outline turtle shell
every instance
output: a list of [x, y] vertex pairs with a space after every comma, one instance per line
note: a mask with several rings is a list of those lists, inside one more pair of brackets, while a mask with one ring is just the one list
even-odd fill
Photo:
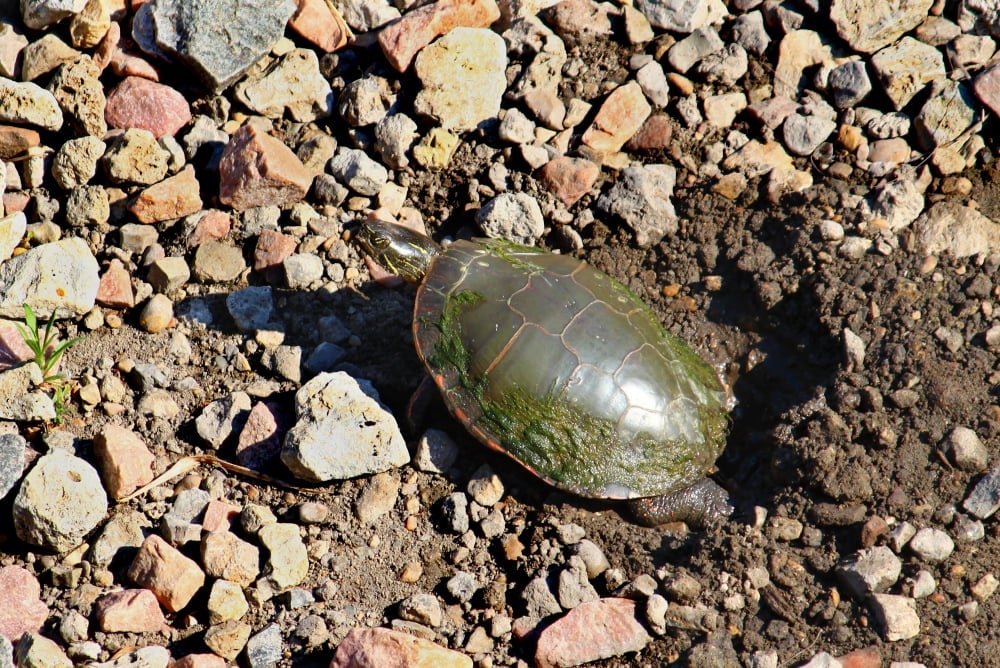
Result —
[[713, 369], [678, 338], [665, 331], [653, 312], [622, 284], [580, 260], [494, 240], [453, 242], [433, 261], [416, 295], [413, 328], [416, 348], [451, 412], [483, 443], [505, 453], [552, 484], [585, 497], [628, 498], [665, 494], [688, 486], [705, 476], [722, 450], [728, 424], [726, 392]]

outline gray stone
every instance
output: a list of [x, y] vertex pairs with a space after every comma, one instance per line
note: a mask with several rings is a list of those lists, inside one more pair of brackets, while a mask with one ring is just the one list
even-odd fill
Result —
[[153, 55], [163, 55], [186, 64], [209, 89], [217, 94], [234, 82], [255, 63], [269, 52], [271, 48], [283, 35], [285, 26], [295, 9], [293, 0], [158, 0], [144, 5], [138, 10], [133, 26], [133, 36], [140, 48]]
[[720, 20], [727, 12], [725, 6], [718, 0], [636, 0], [635, 7], [646, 16], [652, 26], [673, 32], [687, 34]]
[[398, 113], [387, 116], [378, 122], [375, 129], [375, 148], [385, 163], [393, 169], [401, 169], [409, 164], [407, 153], [419, 137], [417, 123], [406, 114]]
[[871, 65], [880, 83], [896, 110], [901, 109], [931, 82], [945, 77], [946, 73], [942, 55], [940, 51], [911, 37], [904, 37], [896, 43], [881, 50], [871, 58]]
[[400, 17], [400, 11], [393, 6], [389, 0], [344, 0], [339, 6], [346, 22], [358, 33], [362, 33], [374, 30]]
[[935, 592], [937, 583], [933, 575], [928, 571], [922, 569], [914, 576], [912, 584], [912, 594], [913, 598], [923, 598], [929, 596]]
[[293, 49], [260, 73], [250, 75], [236, 86], [234, 92], [235, 98], [252, 110], [268, 118], [279, 119], [286, 113], [293, 119], [300, 122], [308, 122], [331, 116], [335, 100], [329, 84], [320, 72], [318, 59], [314, 51], [309, 49]]
[[526, 606], [527, 615], [532, 618], [539, 619], [561, 613], [562, 609], [551, 590], [545, 576], [537, 576], [527, 583], [521, 593]]
[[610, 563], [600, 547], [588, 539], [583, 539], [574, 545], [574, 552], [583, 560], [586, 567], [587, 577], [591, 579], [596, 578], [610, 568]]
[[947, 456], [957, 468], [972, 472], [978, 472], [986, 469], [988, 462], [988, 453], [986, 448], [975, 431], [963, 426], [956, 426], [942, 441], [939, 446], [940, 450]]
[[927, 562], [934, 563], [946, 560], [954, 550], [954, 541], [946, 532], [933, 528], [924, 528], [919, 530], [908, 543], [909, 549], [919, 558]]
[[736, 17], [730, 25], [734, 40], [748, 52], [758, 56], [764, 55], [771, 41], [764, 25], [763, 14], [759, 11], [753, 11]]
[[363, 523], [370, 524], [392, 511], [398, 498], [400, 485], [399, 477], [391, 472], [384, 472], [369, 478], [357, 499], [355, 505], [355, 516]]
[[228, 438], [242, 429], [252, 407], [252, 402], [248, 394], [242, 391], [236, 391], [228, 396], [216, 400], [207, 405], [196, 419], [195, 423], [197, 434], [214, 449], [218, 449]]
[[100, 225], [107, 223], [110, 217], [110, 203], [107, 191], [104, 187], [97, 185], [85, 185], [74, 188], [66, 199], [65, 214], [66, 222], [72, 227], [82, 227]]
[[894, 42], [903, 35], [918, 26], [927, 16], [934, 0], [895, 0], [873, 3], [866, 0], [834, 0], [830, 9], [830, 17], [839, 35], [854, 49], [866, 53], [872, 53]]
[[745, 75], [748, 69], [748, 59], [746, 50], [740, 44], [728, 44], [722, 50], [709, 54], [700, 60], [694, 68], [694, 72], [699, 75], [708, 83], [714, 83], [726, 86], [732, 86]]
[[391, 97], [386, 80], [371, 76], [367, 76], [351, 82], [346, 85], [340, 95], [337, 106], [338, 111], [347, 123], [354, 127], [362, 127], [379, 123], [385, 118], [391, 102]]
[[452, 596], [456, 600], [461, 603], [465, 603], [471, 600], [475, 593], [480, 589], [480, 585], [475, 576], [471, 573], [464, 571], [459, 571], [446, 581], [446, 589]]
[[878, 219], [884, 220], [889, 230], [898, 231], [908, 226], [924, 212], [925, 199], [923, 194], [912, 178], [908, 178], [908, 174], [904, 172], [897, 177], [883, 182], [877, 186], [864, 202], [862, 208], [869, 220]]
[[855, 107], [863, 101], [873, 89], [863, 60], [852, 60], [837, 66], [830, 72], [827, 83], [835, 105], [841, 109], [847, 109]]
[[506, 110], [498, 128], [498, 135], [501, 140], [515, 144], [526, 144], [535, 141], [535, 124], [522, 112], [518, 108], [514, 107]]
[[177, 494], [170, 510], [168, 514], [185, 521], [193, 522], [201, 518], [211, 499], [210, 494], [205, 490], [197, 488], [183, 489]]
[[477, 223], [487, 237], [504, 239], [525, 245], [533, 245], [544, 231], [544, 218], [537, 200], [529, 194], [520, 192], [516, 193], [507, 192], [496, 196], [480, 208], [476, 216]]
[[661, 109], [665, 107], [669, 101], [669, 85], [662, 67], [659, 62], [653, 60], [637, 70], [635, 76], [644, 94], [653, 107]]
[[54, 310], [59, 318], [80, 316], [93, 309], [99, 284], [99, 269], [96, 259], [85, 241], [77, 236], [37, 246], [0, 264], [0, 317], [24, 318], [23, 304], [28, 304], [40, 319], [48, 318]]
[[329, 161], [328, 168], [330, 173], [342, 183], [361, 195], [370, 196], [376, 196], [388, 180], [388, 173], [385, 167], [371, 158], [363, 151], [359, 149], [346, 149], [341, 151]]
[[101, 530], [97, 537], [91, 543], [91, 547], [88, 553], [88, 557], [96, 566], [105, 567], [111, 564], [112, 560], [121, 555], [127, 550], [141, 546], [145, 537], [143, 529], [149, 526], [149, 519], [139, 511], [129, 510], [128, 511], [116, 513]]
[[53, 131], [61, 129], [64, 121], [61, 109], [52, 93], [31, 82], [16, 82], [0, 76], [0, 122], [7, 122], [19, 125], [31, 125]]
[[603, 212], [620, 218], [635, 232], [637, 243], [644, 248], [657, 242], [666, 234], [672, 234], [678, 229], [678, 223], [671, 199], [676, 177], [674, 166], [662, 164], [641, 165], [632, 165], [622, 171], [620, 177], [610, 190], [598, 198], [597, 207]]
[[912, 638], [919, 634], [920, 628], [920, 621], [917, 614], [915, 600], [909, 597], [887, 594], [876, 594], [868, 601], [871, 607], [884, 639], [890, 642]]
[[305, 369], [312, 374], [333, 371], [336, 366], [346, 357], [347, 351], [342, 347], [327, 341], [318, 344], [307, 357], [304, 363]]
[[782, 126], [783, 139], [785, 145], [791, 153], [801, 156], [811, 155], [836, 129], [837, 123], [832, 120], [812, 115], [807, 116], [799, 113], [793, 113], [786, 118]]
[[282, 261], [282, 269], [286, 285], [292, 289], [304, 289], [323, 278], [324, 271], [323, 259], [318, 256], [310, 253], [297, 253], [289, 256]]
[[192, 269], [192, 275], [199, 281], [205, 283], [235, 281], [247, 268], [241, 249], [230, 243], [214, 241], [206, 241], [199, 245], [195, 253]]
[[557, 598], [561, 607], [568, 610], [574, 608], [587, 601], [596, 600], [600, 597], [589, 581], [586, 565], [580, 557], [574, 555], [569, 558], [567, 567], [559, 571], [557, 590]]
[[23, 437], [15, 433], [0, 434], [0, 501], [7, 495], [22, 478], [26, 459], [25, 457], [27, 444]]
[[65, 190], [70, 190], [88, 182], [96, 173], [98, 161], [106, 149], [106, 144], [97, 137], [87, 136], [66, 141], [59, 149], [52, 160], [51, 171], [53, 178], [59, 186]]
[[913, 124], [920, 147], [927, 151], [954, 141], [976, 121], [977, 107], [972, 94], [964, 84], [948, 79], [935, 82], [928, 99], [914, 120]]
[[228, 294], [226, 298], [226, 306], [238, 329], [242, 331], [251, 333], [262, 330], [271, 330], [280, 329], [272, 297], [272, 288], [265, 286], [252, 286]]
[[674, 70], [681, 73], [685, 73], [707, 55], [723, 50], [724, 44], [716, 29], [709, 27], [705, 27], [694, 31], [689, 35], [676, 43], [670, 48], [667, 54], [667, 61]]
[[283, 653], [281, 632], [277, 623], [272, 623], [248, 639], [246, 647], [246, 657], [250, 668], [269, 668], [281, 660]]
[[428, 429], [418, 442], [415, 454], [412, 463], [414, 467], [421, 471], [443, 474], [447, 472], [458, 459], [459, 447], [447, 432], [435, 429]]
[[25, 477], [15, 498], [13, 510], [14, 526], [18, 537], [32, 545], [64, 552], [76, 547], [86, 535], [102, 521], [108, 507], [107, 497], [97, 470], [86, 461], [61, 450], [54, 450], [38, 460]]
[[320, 374], [301, 387], [295, 394], [297, 423], [287, 434], [282, 448], [281, 459], [294, 474], [306, 480], [321, 482], [381, 472], [402, 465], [410, 459], [406, 444], [392, 415], [380, 400], [377, 392], [368, 380], [353, 378], [342, 372]]
[[441, 502], [441, 513], [448, 529], [454, 533], [459, 534], [463, 534], [469, 530], [468, 499], [464, 493], [460, 492], [456, 492], [446, 496]]
[[901, 574], [902, 562], [887, 546], [877, 546], [860, 550], [843, 561], [836, 568], [837, 577], [856, 599], [863, 600], [870, 594], [884, 592], [897, 582]]

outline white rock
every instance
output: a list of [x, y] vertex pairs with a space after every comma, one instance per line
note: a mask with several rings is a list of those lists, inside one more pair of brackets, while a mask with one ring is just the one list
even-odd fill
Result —
[[955, 544], [951, 537], [945, 532], [939, 529], [931, 528], [924, 528], [919, 530], [909, 542], [908, 547], [918, 557], [926, 562], [935, 563], [946, 560], [954, 550]]
[[529, 194], [521, 192], [515, 193], [508, 192], [500, 194], [481, 207], [476, 216], [477, 223], [488, 238], [501, 238], [525, 245], [532, 245], [544, 233], [544, 218], [537, 200]]
[[269, 118], [281, 118], [286, 111], [295, 121], [308, 122], [329, 116], [333, 112], [334, 97], [329, 84], [320, 72], [318, 58], [312, 49], [294, 49], [283, 56], [264, 72], [256, 76], [250, 75], [235, 86], [234, 95], [238, 100], [252, 110]]
[[836, 570], [837, 576], [855, 598], [862, 600], [869, 594], [885, 591], [897, 581], [901, 573], [902, 564], [900, 560], [887, 546], [877, 546], [860, 550], [839, 565]]
[[957, 258], [962, 258], [981, 254], [985, 256], [1000, 250], [1000, 226], [977, 210], [964, 206], [959, 201], [945, 200], [936, 203], [913, 223], [917, 246], [922, 253], [931, 255], [945, 253]]
[[877, 621], [881, 628], [884, 639], [890, 642], [912, 638], [920, 633], [920, 621], [917, 614], [915, 600], [909, 597], [887, 594], [875, 594], [869, 601]]
[[39, 318], [47, 318], [55, 310], [58, 317], [70, 317], [82, 315], [94, 307], [99, 283], [99, 269], [97, 261], [84, 240], [78, 237], [71, 237], [59, 241], [43, 244], [0, 264], [0, 316], [18, 318], [24, 318], [23, 304], [27, 303]]

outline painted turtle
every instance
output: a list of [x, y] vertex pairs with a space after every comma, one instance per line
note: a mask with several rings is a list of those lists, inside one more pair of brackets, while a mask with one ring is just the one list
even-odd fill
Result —
[[419, 282], [412, 324], [415, 347], [450, 410], [479, 441], [514, 458], [531, 472], [559, 488], [584, 497], [627, 499], [638, 522], [651, 525], [680, 519], [698, 527], [732, 512], [727, 492], [706, 477], [723, 448], [728, 425], [727, 394], [714, 369], [678, 338], [665, 331], [653, 312], [624, 285], [580, 260], [498, 240], [456, 241], [443, 250], [432, 239], [397, 225], [369, 219], [352, 236], [361, 249], [389, 271], [411, 282]]

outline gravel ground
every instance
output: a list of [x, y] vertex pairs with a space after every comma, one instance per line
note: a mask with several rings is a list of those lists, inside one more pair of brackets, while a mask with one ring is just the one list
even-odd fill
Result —
[[[899, 34], [880, 34], [878, 11], [851, 18], [806, 3], [735, 3], [716, 17], [711, 2], [658, 26], [654, 16], [669, 3], [635, 2], [636, 8], [568, 1], [540, 15], [559, 36], [533, 28], [522, 52], [502, 25], [450, 31], [454, 52], [394, 67], [403, 52], [375, 39], [390, 5], [339, 4], [357, 39], [351, 45], [319, 45], [306, 28], [280, 30], [246, 78], [175, 57], [166, 64], [123, 42], [99, 81], [105, 92], [129, 74], [158, 69], [168, 94], [141, 120], [164, 131], [138, 148], [124, 149], [120, 129], [44, 126], [41, 119], [4, 117], [15, 128], [38, 128], [42, 136], [22, 152], [6, 156], [5, 217], [0, 218], [0, 252], [21, 210], [26, 228], [0, 258], [0, 299], [6, 317], [17, 317], [23, 300], [45, 317], [54, 305], [36, 284], [9, 304], [20, 287], [8, 267], [59, 239], [83, 238], [103, 278], [119, 261], [125, 280], [103, 282], [97, 306], [60, 305], [60, 338], [80, 336], [58, 367], [73, 395], [58, 417], [32, 418], [19, 398], [33, 391], [52, 394], [16, 374], [31, 364], [0, 372], [0, 578], [12, 612], [0, 610], [0, 666], [110, 662], [121, 656], [166, 668], [167, 652], [135, 659], [136, 648], [167, 648], [170, 658], [261, 667], [365, 664], [348, 647], [358, 630], [385, 626], [435, 644], [416, 649], [431, 665], [576, 665], [551, 650], [561, 640], [597, 666], [981, 666], [996, 663], [1000, 183], [989, 3], [894, 4]], [[681, 524], [640, 527], [613, 501], [582, 500], [537, 481], [519, 465], [475, 442], [440, 405], [407, 425], [407, 402], [425, 374], [412, 348], [413, 287], [389, 285], [348, 241], [351, 226], [378, 208], [378, 215], [421, 221], [437, 240], [495, 234], [582, 258], [626, 284], [729, 383], [735, 400], [729, 439], [712, 475], [733, 496], [736, 512], [729, 522], [694, 531]], [[344, 480], [295, 475], [276, 457], [286, 435], [309, 421], [301, 414], [315, 382], [335, 375], [355, 412], [393, 434], [398, 420], [408, 447], [399, 462], [362, 464]], [[902, 45], [941, 64], [911, 95], [899, 89], [885, 50]], [[547, 128], [552, 101], [522, 96], [521, 85], [589, 105], [565, 134]], [[202, 454], [251, 468], [250, 475], [212, 463], [181, 472], [135, 498], [116, 502], [175, 463]], [[81, 19], [23, 29], [25, 45], [53, 35], [97, 58], [103, 46], [75, 42]], [[499, 70], [502, 100], [466, 100], [492, 88], [497, 72], [477, 61], [505, 34], [510, 62]], [[100, 138], [92, 171], [67, 187], [56, 154], [84, 162], [82, 137]], [[60, 484], [32, 475], [60, 452], [72, 504], [50, 510]], [[471, 81], [437, 102], [421, 97], [463, 59]], [[418, 121], [399, 155], [379, 119], [408, 114]], [[0, 356], [26, 357], [0, 319]], [[80, 54], [67, 57], [35, 80], [50, 88]], [[617, 145], [586, 133], [637, 123]], [[292, 89], [266, 76], [306, 62]], [[546, 87], [541, 52], [566, 56]], [[271, 170], [240, 170], [242, 154], [266, 155]], [[505, 193], [519, 193], [511, 215], [488, 215]], [[297, 154], [295, 165], [258, 135], [274, 136]], [[389, 462], [393, 444], [358, 440]], [[211, 544], [230, 521], [234, 543]], [[147, 555], [168, 582], [142, 571]], [[771, 94], [791, 85], [783, 112]], [[114, 592], [135, 592], [136, 601], [120, 604]]]

